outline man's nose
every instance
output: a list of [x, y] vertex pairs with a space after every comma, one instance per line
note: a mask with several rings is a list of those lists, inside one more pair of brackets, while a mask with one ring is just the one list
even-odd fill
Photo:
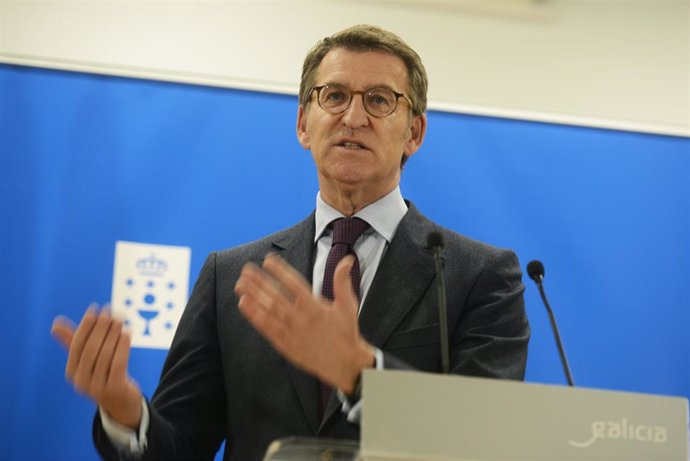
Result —
[[351, 128], [357, 128], [369, 125], [369, 115], [364, 106], [362, 94], [355, 94], [349, 106], [342, 116], [342, 120], [345, 125]]

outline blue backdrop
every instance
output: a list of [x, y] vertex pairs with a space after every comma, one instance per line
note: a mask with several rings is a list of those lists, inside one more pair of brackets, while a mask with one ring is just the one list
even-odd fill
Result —
[[[0, 419], [0, 460], [75, 460], [96, 458], [89, 435], [94, 405], [75, 394], [62, 377], [66, 355], [49, 337], [50, 324], [57, 313], [79, 318], [87, 304], [109, 300], [115, 240], [192, 246], [192, 279], [196, 277], [207, 252], [252, 240], [299, 221], [313, 209], [317, 185], [310, 155], [298, 145], [295, 135], [296, 97], [0, 65], [0, 230], [2, 314], [1, 403], [6, 415]], [[460, 233], [517, 251], [524, 268], [529, 259], [541, 258], [546, 266], [546, 289], [559, 321], [577, 385], [690, 397], [690, 303], [687, 292], [690, 275], [690, 139], [431, 112], [427, 142], [404, 170], [402, 190], [427, 216]], [[533, 330], [527, 376], [529, 382], [564, 383], [548, 320], [532, 282], [525, 279], [527, 307]], [[155, 387], [164, 356], [162, 351], [134, 350], [130, 370], [149, 396]]]

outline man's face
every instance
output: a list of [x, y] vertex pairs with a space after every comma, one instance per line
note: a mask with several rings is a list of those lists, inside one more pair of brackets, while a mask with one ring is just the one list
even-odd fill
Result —
[[[396, 111], [383, 118], [376, 118], [366, 112], [361, 95], [354, 95], [349, 108], [341, 114], [334, 115], [322, 110], [317, 101], [316, 92], [312, 92], [308, 107], [300, 106], [298, 113], [297, 134], [301, 145], [306, 149], [310, 149], [316, 164], [322, 194], [340, 193], [343, 189], [362, 190], [372, 202], [394, 189], [399, 182], [402, 155], [410, 156], [417, 151], [423, 140], [426, 124], [426, 116], [412, 116], [409, 103], [400, 97]], [[340, 84], [356, 92], [384, 86], [409, 97], [407, 70], [403, 61], [397, 57], [383, 52], [356, 52], [336, 47], [326, 55], [319, 66], [315, 82], [316, 86], [328, 84]]]

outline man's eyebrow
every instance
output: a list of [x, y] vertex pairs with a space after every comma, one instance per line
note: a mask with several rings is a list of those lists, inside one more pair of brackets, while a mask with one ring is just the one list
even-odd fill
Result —
[[[379, 84], [369, 85], [361, 90], [365, 91], [373, 89], [385, 88], [395, 92], [401, 92], [388, 84], [384, 83], [377, 83]], [[353, 90], [353, 88], [346, 84], [335, 81], [328, 81], [319, 85], [314, 86], [319, 86], [334, 85], [341, 86]], [[360, 90], [354, 90], [355, 91], [360, 91]]]

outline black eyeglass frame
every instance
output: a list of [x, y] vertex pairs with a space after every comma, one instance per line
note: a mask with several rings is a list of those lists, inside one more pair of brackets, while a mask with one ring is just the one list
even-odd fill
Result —
[[[373, 117], [378, 118], [383, 118], [389, 116], [397, 110], [398, 102], [401, 97], [407, 101], [411, 111], [413, 105], [411, 100], [403, 93], [398, 92], [387, 87], [374, 87], [359, 91], [353, 90], [343, 85], [337, 84], [325, 84], [312, 87], [309, 94], [313, 94], [316, 90], [316, 99], [319, 106], [328, 113], [334, 115], [338, 115], [348, 110], [351, 105], [355, 95], [361, 95], [363, 99], [363, 105], [366, 112]], [[375, 90], [382, 90], [380, 89], [392, 92], [395, 97], [395, 104], [392, 110], [388, 113], [384, 115], [377, 115], [370, 112], [367, 105], [364, 101], [364, 95], [369, 92]], [[350, 93], [350, 98], [347, 105], [341, 110], [335, 112], [326, 108], [321, 105], [320, 96], [321, 89], [328, 87], [337, 87], [345, 89]]]

